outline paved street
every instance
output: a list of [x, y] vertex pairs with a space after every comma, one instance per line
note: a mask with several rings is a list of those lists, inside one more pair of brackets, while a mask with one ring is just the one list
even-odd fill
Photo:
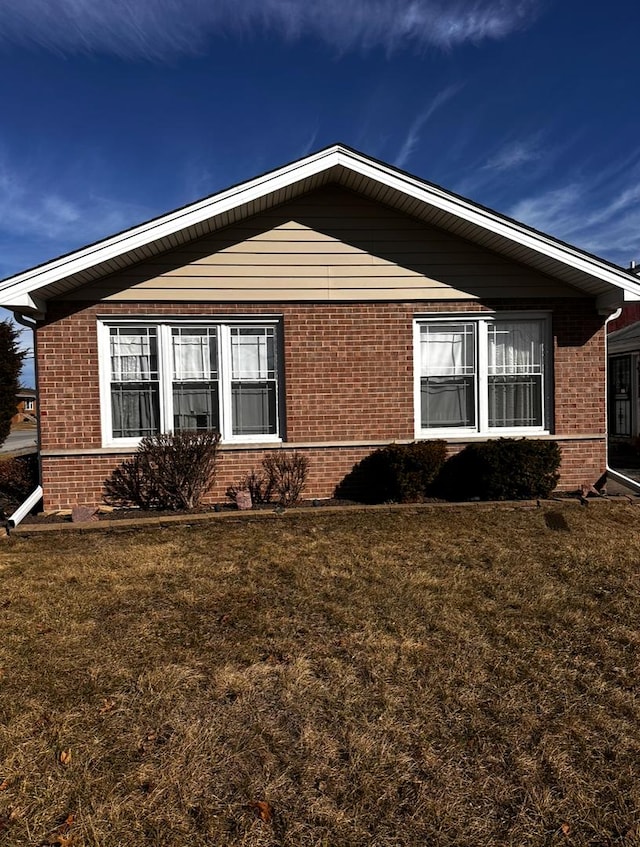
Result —
[[37, 432], [35, 427], [32, 429], [21, 429], [12, 431], [4, 443], [0, 448], [0, 453], [8, 453], [22, 450], [37, 446]]

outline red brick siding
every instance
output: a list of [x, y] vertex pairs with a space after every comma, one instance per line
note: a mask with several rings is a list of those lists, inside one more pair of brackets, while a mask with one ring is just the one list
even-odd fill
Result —
[[[412, 317], [423, 312], [480, 311], [488, 308], [538, 310], [553, 308], [555, 434], [605, 433], [603, 317], [597, 315], [591, 301], [570, 298], [551, 301], [441, 302], [406, 303], [264, 304], [259, 305], [155, 303], [50, 304], [48, 319], [37, 331], [42, 451], [101, 448], [96, 316], [141, 315], [190, 315], [279, 314], [283, 316], [286, 429], [287, 442], [384, 441], [412, 439], [414, 430]], [[76, 502], [96, 503], [101, 499], [102, 483], [123, 456], [105, 455], [69, 457], [42, 457], [45, 508], [61, 508]], [[337, 481], [373, 447], [318, 448], [308, 450], [312, 460], [308, 496], [330, 496]], [[573, 488], [584, 481], [597, 479], [605, 468], [605, 439], [563, 443], [562, 488]], [[262, 454], [257, 450], [223, 451], [214, 498], [222, 498], [227, 485], [260, 461]]]
[[[42, 461], [46, 509], [69, 508], [75, 503], [99, 503], [102, 499], [103, 482], [127, 455], [117, 456], [44, 457]], [[352, 468], [354, 464], [370, 453], [374, 447], [321, 448], [302, 448], [298, 451], [304, 453], [310, 458], [310, 472], [304, 496], [322, 498], [332, 496], [336, 485]], [[561, 470], [562, 476], [559, 488], [563, 490], [576, 490], [584, 483], [594, 483], [603, 474], [605, 459], [604, 441], [595, 439], [561, 443], [563, 457]], [[259, 468], [264, 451], [259, 450], [235, 451], [221, 452], [215, 484], [208, 498], [210, 502], [225, 502], [225, 489], [253, 468]], [[450, 455], [462, 449], [463, 443], [449, 447]]]

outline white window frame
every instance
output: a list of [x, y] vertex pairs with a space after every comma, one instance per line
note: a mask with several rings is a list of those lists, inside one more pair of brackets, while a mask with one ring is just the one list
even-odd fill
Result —
[[[475, 437], [510, 437], [551, 434], [553, 415], [553, 380], [552, 357], [553, 344], [550, 312], [521, 312], [480, 313], [435, 313], [415, 316], [413, 323], [414, 375], [414, 415], [416, 439], [435, 439], [440, 438], [464, 440]], [[475, 401], [476, 425], [472, 427], [422, 428], [421, 402], [421, 326], [428, 324], [442, 324], [471, 323], [475, 325], [476, 353]], [[489, 427], [489, 405], [488, 328], [490, 324], [518, 322], [539, 321], [543, 324], [542, 403], [542, 425], [537, 427]]]
[[[111, 327], [152, 328], [157, 330], [160, 421], [160, 433], [173, 433], [173, 370], [171, 330], [177, 327], [217, 327], [221, 444], [277, 444], [282, 442], [282, 424], [283, 416], [281, 407], [282, 371], [282, 348], [279, 318], [213, 319], [209, 317], [201, 319], [161, 318], [100, 318], [97, 323], [102, 441], [103, 448], [135, 448], [141, 443], [142, 437], [114, 438], [112, 420], [110, 332]], [[274, 330], [276, 355], [276, 434], [232, 435], [232, 402], [231, 329], [238, 327], [269, 328]]]

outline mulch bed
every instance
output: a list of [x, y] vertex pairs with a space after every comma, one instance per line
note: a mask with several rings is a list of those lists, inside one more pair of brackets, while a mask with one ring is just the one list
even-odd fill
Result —
[[[144, 510], [137, 508], [120, 508], [104, 511], [100, 508], [92, 520], [107, 521], [134, 520], [138, 519], [200, 515], [218, 513], [244, 513], [233, 504], [227, 503], [209, 505], [191, 510]], [[22, 520], [22, 525], [35, 524], [72, 523], [72, 515], [69, 509], [51, 513], [41, 513], [29, 515]], [[321, 508], [329, 506], [357, 506], [362, 504], [350, 500], [334, 498], [324, 499], [304, 500], [297, 504], [294, 508]], [[274, 512], [283, 511], [282, 507], [272, 503], [255, 505], [250, 511], [270, 511]]]

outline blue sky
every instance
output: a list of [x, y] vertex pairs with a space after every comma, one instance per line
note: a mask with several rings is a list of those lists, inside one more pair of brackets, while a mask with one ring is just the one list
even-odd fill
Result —
[[[0, 23], [0, 277], [7, 276], [338, 141], [347, 144], [622, 265], [640, 257], [640, 133], [638, 49], [640, 6], [635, 0], [615, 0], [610, 5], [583, 0], [123, 0], [1, 0]], [[28, 367], [23, 382], [34, 382]]]

